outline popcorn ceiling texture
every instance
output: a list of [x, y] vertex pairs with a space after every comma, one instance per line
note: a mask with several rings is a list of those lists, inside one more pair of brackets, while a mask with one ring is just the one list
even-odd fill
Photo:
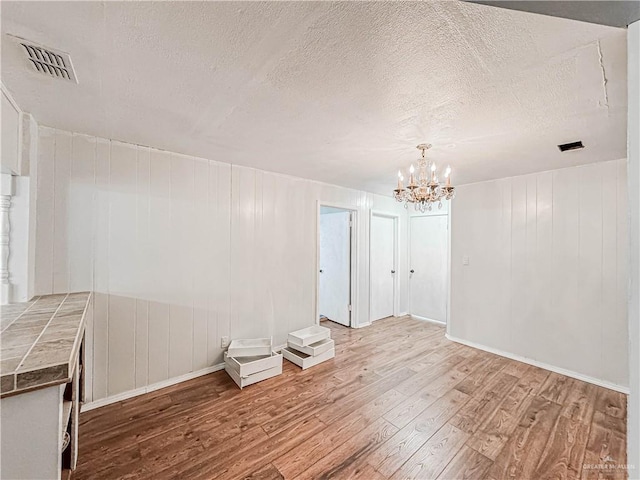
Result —
[[[2, 38], [2, 80], [19, 104], [41, 124], [386, 194], [398, 170], [419, 156], [414, 145], [427, 140], [435, 146], [429, 153], [437, 162], [452, 164], [454, 183], [464, 183], [626, 157], [626, 30], [472, 4], [448, 2], [100, 2], [2, 2], [2, 30], [70, 53], [81, 84], [57, 82], [29, 70], [17, 45]], [[561, 156], [555, 145], [581, 139], [587, 148]]]

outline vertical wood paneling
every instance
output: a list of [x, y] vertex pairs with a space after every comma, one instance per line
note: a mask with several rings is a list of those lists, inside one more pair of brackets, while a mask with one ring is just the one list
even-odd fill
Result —
[[143, 299], [148, 298], [148, 292], [155, 281], [150, 276], [148, 267], [153, 261], [150, 255], [149, 214], [150, 194], [149, 190], [150, 178], [150, 153], [148, 148], [137, 147], [136, 196], [136, 222], [135, 226], [136, 268], [136, 285], [133, 295], [136, 299], [135, 340], [135, 382], [136, 388], [148, 385], [148, 358], [149, 354], [148, 343], [148, 301]]
[[[604, 164], [596, 164], [582, 167], [578, 170], [579, 178], [579, 253], [578, 290], [579, 298], [577, 315], [566, 318], [576, 331], [581, 331], [581, 335], [574, 335], [573, 344], [575, 354], [571, 360], [570, 369], [574, 371], [581, 368], [590, 371], [600, 373], [602, 362], [602, 345], [600, 341], [594, 343], [593, 339], [602, 339], [601, 323], [603, 319], [602, 302], [602, 244], [603, 240], [602, 199], [602, 174], [606, 173]], [[585, 299], [592, 299], [588, 303]]]
[[[209, 182], [210, 194], [209, 198], [211, 211], [215, 213], [214, 222], [211, 226], [214, 240], [210, 248], [214, 253], [211, 267], [215, 275], [213, 279], [213, 291], [209, 302], [210, 322], [215, 322], [214, 328], [209, 328], [209, 363], [214, 363], [222, 360], [222, 351], [220, 347], [220, 337], [230, 335], [231, 303], [231, 286], [230, 282], [231, 266], [231, 166], [227, 164], [211, 164]], [[214, 331], [216, 336], [212, 338]]]
[[198, 370], [204, 368], [208, 365], [208, 331], [209, 325], [208, 292], [212, 285], [213, 270], [211, 266], [212, 232], [210, 224], [209, 197], [209, 162], [200, 160], [194, 160], [194, 203], [193, 234], [192, 238], [193, 246], [193, 303], [194, 307], [193, 320], [193, 339], [192, 360], [193, 370]]
[[138, 297], [147, 298], [151, 286], [154, 282], [154, 278], [150, 274], [148, 266], [155, 261], [150, 254], [150, 248], [153, 242], [150, 236], [150, 152], [148, 148], [138, 147], [136, 152], [137, 160], [136, 183], [136, 212], [135, 233], [136, 283], [134, 292], [134, 296]]
[[171, 304], [169, 311], [169, 378], [181, 375], [192, 371], [193, 320], [193, 308], [187, 306]]
[[108, 370], [109, 366], [108, 355], [109, 320], [108, 299], [108, 295], [100, 292], [94, 292], [93, 299], [93, 304], [94, 308], [93, 315], [94, 324], [93, 333], [93, 349], [94, 353], [93, 360], [93, 400], [108, 397]]
[[[555, 267], [555, 274], [550, 280], [553, 288], [551, 297], [556, 313], [551, 348], [559, 355], [554, 358], [554, 364], [567, 369], [572, 362], [572, 351], [566, 347], [574, 332], [571, 318], [566, 318], [568, 314], [572, 317], [577, 316], [579, 293], [578, 287], [579, 251], [579, 178], [577, 170], [564, 169], [553, 172], [553, 249], [551, 253]], [[541, 360], [549, 350], [543, 348], [539, 355]]]
[[136, 286], [136, 248], [135, 244], [136, 220], [137, 156], [137, 147], [119, 142], [111, 142], [110, 160], [109, 237], [108, 269], [109, 273], [109, 334], [108, 343], [109, 349], [108, 394], [113, 395], [135, 388], [135, 320], [136, 302], [132, 295]]
[[171, 294], [171, 283], [170, 268], [169, 264], [172, 254], [170, 231], [171, 227], [171, 158], [169, 153], [152, 150], [150, 154], [149, 185], [149, 236], [150, 242], [148, 250], [150, 262], [146, 267], [153, 281], [153, 287], [149, 289], [148, 336], [149, 382], [154, 383], [169, 378], [169, 304], [164, 302], [168, 302]]
[[221, 337], [273, 336], [276, 344], [285, 342], [287, 333], [315, 322], [316, 242], [316, 207], [318, 200], [357, 207], [361, 218], [355, 227], [359, 240], [360, 288], [356, 295], [360, 319], [368, 319], [368, 247], [368, 212], [374, 202], [405, 211], [391, 200], [369, 194], [272, 173], [208, 161], [104, 139], [41, 129], [39, 168], [43, 173], [37, 192], [43, 204], [38, 210], [38, 293], [49, 293], [57, 289], [94, 289], [94, 319], [87, 333], [93, 350], [91, 380], [93, 400], [139, 388], [222, 361]]
[[[613, 320], [604, 327], [606, 342], [609, 347], [603, 356], [604, 360], [611, 360], [605, 365], [623, 365], [618, 369], [609, 368], [608, 371], [622, 382], [629, 378], [629, 365], [627, 358], [629, 327], [628, 321], [629, 275], [630, 256], [628, 251], [629, 227], [629, 215], [627, 173], [627, 167], [626, 162], [618, 162], [615, 166], [617, 181], [617, 203], [616, 216], [617, 222], [616, 226], [617, 238], [617, 289], [616, 314]], [[613, 332], [625, 331], [625, 335], [622, 339]]]
[[[534, 294], [536, 306], [536, 317], [532, 320], [535, 330], [544, 344], [555, 345], [554, 338], [557, 334], [555, 325], [557, 313], [551, 301], [552, 291], [550, 279], [556, 275], [556, 269], [552, 257], [549, 252], [553, 252], [553, 177], [551, 172], [545, 172], [536, 176], [536, 187], [537, 191], [536, 206], [537, 215], [536, 222], [536, 248], [535, 252], [536, 274], [536, 286]], [[555, 351], [552, 355], [556, 356], [560, 353]]]
[[95, 137], [74, 134], [72, 138], [72, 155], [71, 160], [67, 210], [68, 214], [68, 248], [67, 252], [69, 259], [69, 292], [91, 290], [93, 277], [93, 213], [95, 170], [96, 141]]
[[193, 223], [194, 169], [194, 161], [189, 157], [171, 154], [171, 228], [170, 232], [172, 253], [168, 258], [171, 266], [170, 271], [172, 283], [170, 298], [169, 371], [170, 377], [177, 376], [192, 371], [193, 339], [193, 305], [194, 265], [195, 261], [192, 242], [196, 232]]
[[[460, 187], [452, 211], [452, 315], [450, 329], [454, 336], [572, 371], [621, 386], [627, 385], [626, 304], [626, 264], [627, 260], [626, 227], [625, 162], [621, 160], [570, 168]], [[507, 299], [511, 304], [508, 315], [493, 304]], [[493, 192], [503, 190], [500, 207], [493, 200]], [[465, 267], [458, 265], [463, 256], [470, 256], [470, 265]], [[492, 274], [494, 266], [508, 282], [504, 283]], [[495, 218], [501, 218], [501, 228], [495, 228]], [[493, 247], [496, 243], [502, 246], [497, 252]], [[510, 331], [507, 342], [503, 331]]]
[[511, 273], [512, 295], [511, 315], [513, 319], [513, 331], [519, 333], [511, 338], [512, 345], [519, 351], [525, 351], [529, 354], [530, 346], [527, 336], [520, 333], [528, 331], [527, 318], [527, 311], [529, 300], [529, 279], [527, 275], [527, 190], [526, 177], [514, 177], [512, 181], [512, 213], [511, 226], [512, 230], [511, 239]]
[[53, 244], [53, 293], [63, 293], [69, 291], [69, 258], [68, 254], [69, 244], [69, 220], [68, 209], [70, 178], [70, 169], [72, 150], [72, 133], [56, 130], [55, 139], [54, 182], [54, 210], [53, 215], [54, 219]]
[[149, 338], [148, 324], [149, 316], [149, 301], [137, 299], [135, 301], [135, 387], [138, 388], [148, 385], [149, 367], [148, 359], [149, 355], [149, 346], [148, 342]]
[[36, 295], [49, 294], [53, 292], [53, 249], [54, 227], [54, 180], [55, 136], [55, 130], [40, 126], [39, 131], [37, 188], [36, 203], [36, 244], [35, 267], [36, 277], [34, 282]]
[[98, 139], [96, 145], [95, 193], [94, 212], [94, 242], [93, 263], [94, 277], [93, 281], [94, 299], [94, 318], [93, 341], [94, 356], [93, 379], [93, 399], [106, 398], [108, 390], [108, 364], [109, 317], [108, 304], [109, 278], [108, 254], [109, 250], [109, 175], [110, 141]]
[[94, 290], [106, 294], [109, 290], [109, 220], [110, 204], [109, 200], [110, 196], [109, 188], [110, 166], [110, 141], [97, 138], [96, 149], [95, 197], [94, 210], [94, 242], [93, 265], [94, 273], [93, 286]]
[[109, 329], [108, 350], [108, 395], [115, 395], [135, 388], [135, 334], [136, 300], [132, 298], [110, 294], [108, 298]]
[[[603, 377], [613, 376], [624, 383], [624, 378], [615, 371], [607, 371], [606, 365], [613, 365], [621, 363], [619, 357], [620, 344], [616, 344], [617, 331], [621, 326], [616, 320], [618, 316], [618, 285], [617, 270], [618, 248], [618, 222], [621, 215], [618, 211], [618, 180], [616, 171], [614, 175], [606, 174], [602, 177], [601, 200], [602, 207], [601, 211], [602, 229], [602, 310], [603, 320], [600, 324], [601, 334], [603, 342], [601, 365]], [[626, 352], [626, 344], [621, 350]]]
[[137, 150], [135, 146], [117, 142], [111, 142], [110, 163], [109, 234], [109, 254], [108, 258], [109, 276], [109, 291], [113, 294], [127, 295], [135, 292], [137, 276], [135, 271], [136, 263], [136, 247], [135, 243], [136, 221], [137, 156]]
[[156, 383], [165, 380], [169, 378], [169, 333], [170, 313], [168, 304], [154, 301], [149, 302], [148, 319], [148, 328], [149, 332], [148, 343], [149, 353], [148, 351], [149, 367], [148, 378], [150, 384]]
[[94, 379], [94, 363], [95, 358], [94, 343], [94, 310], [95, 298], [92, 297], [90, 302], [86, 320], [85, 333], [85, 363], [83, 368], [85, 369], [84, 382], [84, 402], [88, 403], [93, 401], [93, 397], [94, 387], [93, 383]]

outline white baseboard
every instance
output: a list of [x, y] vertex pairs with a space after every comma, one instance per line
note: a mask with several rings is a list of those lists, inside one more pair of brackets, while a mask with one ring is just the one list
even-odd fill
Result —
[[367, 327], [373, 324], [371, 323], [373, 322], [368, 322], [370, 323], [359, 324], [352, 327], [353, 328], [357, 328], [355, 329]]
[[444, 336], [450, 340], [471, 347], [534, 366], [576, 379], [625, 394], [629, 395], [629, 387], [626, 387], [569, 370], [515, 354], [465, 340], [452, 336], [448, 333]]
[[104, 406], [131, 398], [148, 393], [211, 373], [224, 369], [224, 363], [215, 365], [165, 380], [147, 386], [124, 392], [111, 396], [87, 403], [83, 404], [81, 408], [81, 412], [92, 410]]
[[422, 321], [426, 321], [432, 323], [443, 326], [446, 326], [446, 322], [416, 315], [410, 314], [411, 317], [418, 320]]
[[408, 312], [402, 312], [398, 313], [399, 314], [395, 316], [397, 317], [401, 317], [409, 315]]

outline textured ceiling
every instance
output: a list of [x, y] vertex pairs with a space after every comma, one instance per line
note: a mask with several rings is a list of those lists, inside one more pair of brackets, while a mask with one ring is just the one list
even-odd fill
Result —
[[[417, 157], [416, 143], [432, 142], [431, 159], [453, 165], [453, 183], [465, 183], [626, 156], [626, 32], [621, 29], [461, 2], [266, 2], [2, 2], [2, 80], [17, 102], [41, 124], [387, 194], [395, 181], [396, 171]], [[48, 78], [30, 70], [15, 43], [7, 40], [7, 32], [70, 53], [80, 81], [78, 85]], [[560, 155], [555, 145], [581, 139], [586, 149]]]

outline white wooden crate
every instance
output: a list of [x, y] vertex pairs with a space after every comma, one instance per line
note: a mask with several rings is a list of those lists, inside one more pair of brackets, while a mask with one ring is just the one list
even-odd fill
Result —
[[250, 357], [270, 355], [272, 351], [272, 338], [258, 338], [256, 339], [237, 339], [231, 341], [227, 350], [227, 355], [234, 358], [241, 357]]
[[330, 337], [330, 329], [318, 325], [314, 325], [310, 327], [289, 333], [288, 338], [288, 342], [300, 346], [308, 346]]
[[234, 381], [240, 388], [241, 388], [278, 375], [282, 373], [282, 354], [272, 352], [270, 356], [252, 357], [243, 357], [237, 358], [229, 357], [226, 353], [224, 354], [225, 366], [225, 370]]
[[332, 348], [316, 356], [313, 356], [297, 351], [290, 347], [285, 347], [282, 351], [283, 356], [288, 360], [302, 368], [303, 370], [309, 368], [332, 358], [335, 356], [335, 350]]
[[308, 355], [315, 356], [319, 355], [327, 351], [327, 350], [334, 349], [334, 342], [331, 338], [327, 338], [311, 344], [307, 346], [299, 345], [289, 341], [288, 346], [295, 350], [304, 353]]

